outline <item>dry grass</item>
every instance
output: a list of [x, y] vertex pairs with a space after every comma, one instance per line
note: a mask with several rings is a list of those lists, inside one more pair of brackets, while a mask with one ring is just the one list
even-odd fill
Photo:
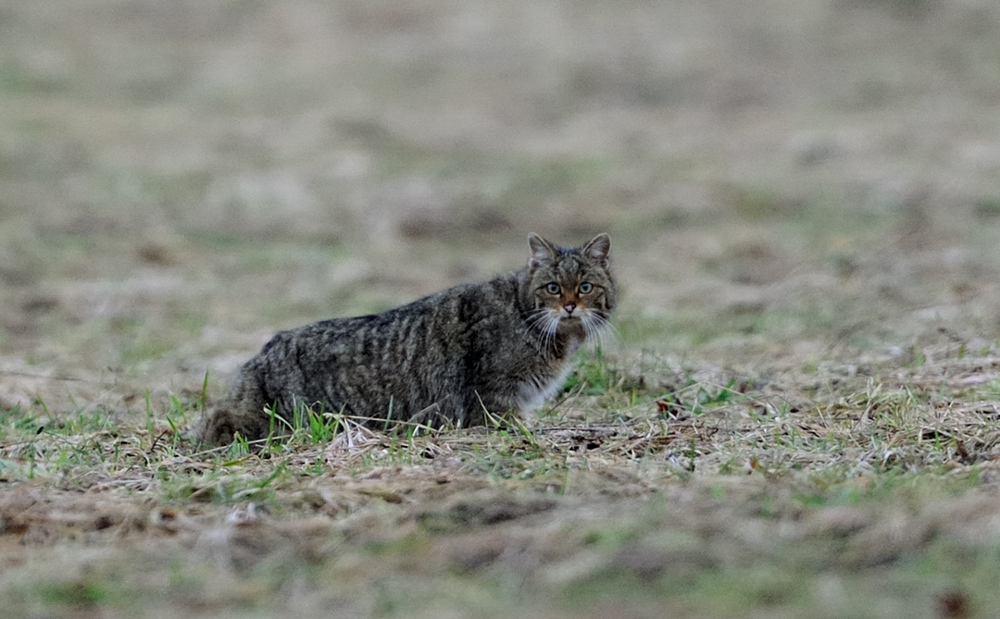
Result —
[[[249, 452], [239, 446], [198, 452], [177, 431], [201, 405], [177, 402], [165, 418], [150, 416], [145, 425], [119, 421], [109, 412], [51, 417], [39, 405], [9, 412], [0, 459], [3, 480], [13, 488], [0, 500], [0, 522], [7, 541], [5, 590], [22, 614], [45, 608], [101, 608], [115, 616], [175, 611], [200, 614], [228, 607], [321, 616], [332, 601], [347, 614], [433, 614], [447, 608], [471, 608], [494, 617], [512, 612], [601, 614], [620, 607], [639, 617], [667, 608], [697, 616], [741, 616], [771, 608], [820, 616], [895, 616], [954, 602], [982, 608], [996, 600], [977, 583], [1000, 567], [983, 541], [994, 537], [1000, 431], [995, 428], [997, 378], [986, 369], [1000, 366], [991, 349], [971, 354], [955, 346], [923, 351], [919, 365], [890, 359], [867, 367], [817, 368], [753, 377], [710, 368], [664, 371], [647, 359], [641, 365], [590, 354], [557, 406], [530, 429], [519, 424], [418, 434], [374, 432], [346, 422], [331, 441], [316, 443], [308, 428]], [[53, 555], [74, 548], [58, 572], [44, 572]], [[856, 602], [877, 593], [879, 606]]]
[[[987, 617], [997, 605], [998, 299], [1000, 270], [996, 128], [1000, 11], [991, 2], [797, 0], [645, 3], [292, 1], [258, 3], [34, 0], [0, 6], [0, 508], [0, 616], [133, 616], [918, 617]], [[569, 243], [609, 230], [624, 299], [603, 352], [588, 351], [559, 402], [530, 428], [504, 421], [488, 429], [378, 433], [328, 419], [298, 429], [285, 442], [198, 452], [181, 431], [224, 387], [225, 379], [277, 330], [327, 317], [377, 310], [521, 264], [529, 230]]]

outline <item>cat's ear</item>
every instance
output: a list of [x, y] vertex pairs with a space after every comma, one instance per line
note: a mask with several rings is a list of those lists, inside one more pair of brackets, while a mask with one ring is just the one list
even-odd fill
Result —
[[608, 262], [608, 256], [610, 248], [610, 239], [608, 233], [602, 233], [593, 238], [588, 244], [583, 247], [582, 253], [589, 258], [599, 263], [601, 266], [606, 267]]
[[528, 236], [529, 249], [531, 250], [531, 257], [529, 261], [529, 267], [534, 268], [545, 262], [551, 261], [556, 257], [557, 251], [553, 244], [541, 237], [531, 232]]

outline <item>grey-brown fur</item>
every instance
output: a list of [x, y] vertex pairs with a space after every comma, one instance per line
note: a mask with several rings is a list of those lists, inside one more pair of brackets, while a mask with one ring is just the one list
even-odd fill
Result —
[[615, 283], [608, 266], [609, 237], [602, 233], [580, 248], [560, 248], [535, 235], [528, 235], [531, 254], [526, 268], [479, 283], [460, 285], [380, 314], [328, 320], [279, 333], [243, 366], [225, 401], [207, 412], [196, 430], [199, 439], [210, 444], [230, 443], [237, 433], [250, 440], [266, 437], [275, 428], [268, 408], [285, 420], [301, 405], [347, 415], [373, 426], [384, 427], [386, 418], [428, 424], [483, 425], [485, 411], [527, 413], [557, 393], [566, 377], [574, 351], [606, 323], [616, 303]]

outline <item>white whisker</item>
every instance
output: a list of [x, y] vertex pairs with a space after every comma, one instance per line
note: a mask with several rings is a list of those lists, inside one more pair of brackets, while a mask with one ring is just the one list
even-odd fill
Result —
[[583, 324], [588, 340], [593, 339], [599, 346], [603, 347], [605, 334], [609, 332], [613, 335], [618, 342], [622, 341], [620, 333], [614, 325], [604, 315], [594, 312], [589, 312], [583, 316]]
[[537, 331], [536, 337], [540, 351], [548, 350], [554, 341], [558, 327], [559, 321], [558, 317], [548, 308], [542, 308], [530, 312], [527, 325], [531, 329]]

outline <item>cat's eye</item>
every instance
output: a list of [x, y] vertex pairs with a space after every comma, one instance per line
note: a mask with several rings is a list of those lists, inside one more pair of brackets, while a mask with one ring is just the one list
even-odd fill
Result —
[[561, 290], [560, 286], [557, 283], [553, 282], [546, 285], [546, 291], [550, 294], [559, 294]]
[[578, 290], [581, 294], [585, 294], [590, 293], [593, 289], [593, 284], [589, 282], [584, 282], [579, 285]]

